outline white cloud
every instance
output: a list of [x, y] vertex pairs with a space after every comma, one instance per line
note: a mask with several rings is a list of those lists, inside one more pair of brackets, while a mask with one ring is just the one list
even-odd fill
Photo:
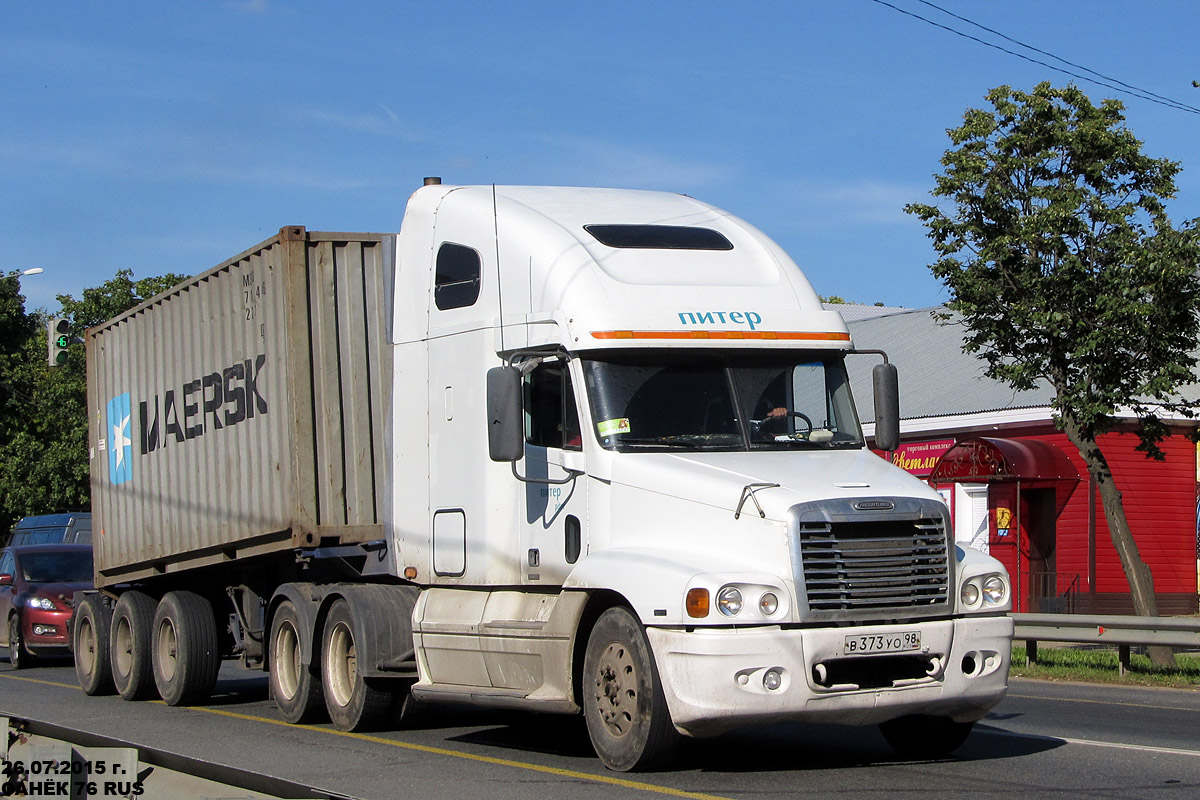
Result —
[[722, 183], [733, 179], [735, 172], [731, 165], [694, 158], [688, 158], [647, 147], [641, 147], [582, 137], [544, 137], [540, 144], [557, 151], [566, 161], [566, 166], [561, 165], [556, 171], [558, 175], [578, 175], [574, 182], [586, 185], [605, 185], [617, 187], [661, 189], [665, 187], [689, 191]]
[[315, 108], [304, 109], [297, 112], [298, 121], [312, 123], [355, 133], [395, 137], [411, 142], [420, 141], [423, 137], [410, 127], [393, 111], [385, 105], [380, 104], [377, 111], [361, 111], [353, 112]]
[[794, 209], [794, 213], [790, 215], [793, 228], [799, 230], [819, 230], [852, 226], [905, 225], [915, 223], [915, 219], [904, 212], [904, 206], [909, 203], [925, 201], [928, 197], [928, 187], [862, 178], [844, 181], [801, 179], [781, 182], [768, 190], [777, 197], [781, 207]]
[[224, 6], [236, 12], [250, 14], [266, 14], [271, 8], [269, 0], [228, 0]]

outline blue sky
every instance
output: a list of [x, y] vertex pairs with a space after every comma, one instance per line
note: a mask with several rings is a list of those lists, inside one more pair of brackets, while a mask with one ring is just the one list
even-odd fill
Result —
[[[204, 270], [295, 223], [315, 230], [398, 231], [407, 197], [430, 174], [452, 183], [593, 185], [664, 189], [693, 195], [749, 220], [779, 242], [806, 271], [818, 292], [862, 302], [925, 307], [948, 299], [926, 266], [934, 256], [922, 225], [901, 211], [905, 203], [927, 199], [950, 128], [996, 84], [1028, 89], [1041, 80], [1077, 83], [1094, 98], [1119, 97], [1147, 153], [1183, 162], [1178, 197], [1168, 208], [1176, 222], [1200, 216], [1200, 116], [1082, 81], [952, 34], [872, 0], [561, 2], [309, 2], [305, 0], [0, 2], [0, 271], [43, 267], [44, 273], [21, 278], [28, 307], [57, 308], [56, 294], [79, 294], [129, 267], [137, 277]], [[1121, 82], [1200, 108], [1199, 2], [936, 0], [938, 6]], [[1049, 62], [917, 0], [887, 0], [902, 9]]]

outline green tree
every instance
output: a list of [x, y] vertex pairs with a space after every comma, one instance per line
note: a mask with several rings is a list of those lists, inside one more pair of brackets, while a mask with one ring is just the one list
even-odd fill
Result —
[[[86, 364], [83, 344], [69, 346], [67, 364], [52, 368], [47, 365], [46, 311], [27, 313], [14, 276], [0, 278], [0, 529], [5, 529], [23, 515], [88, 508], [91, 499], [86, 400]], [[71, 321], [71, 334], [81, 337], [87, 328], [112, 318], [178, 283], [185, 277], [173, 274], [134, 281], [130, 270], [122, 270], [100, 287], [84, 290], [81, 301], [67, 295], [58, 296], [63, 315]]]
[[904, 209], [924, 221], [939, 258], [930, 268], [951, 292], [950, 307], [966, 326], [964, 349], [985, 361], [987, 375], [1025, 391], [1043, 379], [1053, 387], [1055, 422], [1079, 451], [1099, 489], [1112, 540], [1122, 562], [1138, 615], [1158, 615], [1151, 572], [1141, 557], [1098, 437], [1118, 426], [1118, 409], [1131, 409], [1138, 420], [1139, 450], [1156, 459], [1164, 458], [1159, 445], [1169, 432], [1163, 414], [1195, 415], [1196, 405], [1179, 399], [1178, 388], [1193, 381], [1200, 306], [1200, 240], [1194, 220], [1174, 228], [1163, 203], [1174, 195], [1178, 163], [1144, 156], [1141, 143], [1125, 126], [1122, 103], [1110, 99], [1094, 105], [1080, 89], [1040, 84], [1029, 94], [1002, 85], [986, 94], [992, 108], [967, 110], [961, 126], [948, 131], [953, 146], [943, 156], [933, 195], [954, 208], [948, 212], [930, 204], [911, 204]]
[[[30, 502], [33, 494], [27, 482], [29, 471], [40, 455], [41, 449], [29, 423], [29, 409], [33, 406], [41, 371], [46, 369], [46, 341], [44, 332], [38, 337], [38, 328], [44, 323], [37, 315], [26, 313], [17, 274], [0, 277], [0, 530], [6, 529], [19, 517], [35, 506]], [[41, 344], [40, 365], [36, 362], [39, 337]]]

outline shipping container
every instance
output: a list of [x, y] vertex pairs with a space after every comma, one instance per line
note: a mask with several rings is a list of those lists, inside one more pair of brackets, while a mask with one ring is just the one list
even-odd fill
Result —
[[391, 359], [385, 340], [393, 238], [379, 234], [310, 232], [290, 225], [273, 237], [86, 333], [97, 586], [107, 585], [304, 546], [369, 541], [383, 538], [381, 519], [389, 488], [382, 469]]

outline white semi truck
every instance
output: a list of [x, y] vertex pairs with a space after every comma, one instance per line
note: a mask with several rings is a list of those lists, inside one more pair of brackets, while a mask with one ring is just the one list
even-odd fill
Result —
[[[296, 226], [87, 333], [97, 593], [79, 597], [74, 626], [76, 669], [84, 691], [186, 704], [208, 697], [222, 657], [269, 670], [271, 693], [284, 720], [301, 723], [327, 715], [338, 728], [358, 730], [397, 723], [411, 704], [443, 700], [582, 715], [598, 755], [613, 770], [647, 769], [665, 762], [679, 740], [782, 719], [874, 725], [905, 754], [953, 750], [1006, 691], [1012, 631], [1008, 575], [994, 558], [956, 545], [941, 496], [867, 449], [843, 361], [855, 350], [841, 316], [825, 309], [801, 271], [770, 239], [740, 219], [686, 196], [642, 190], [448, 185], [430, 178], [410, 199], [399, 234], [315, 233]], [[899, 432], [894, 368], [876, 365], [875, 446], [894, 449]]]

